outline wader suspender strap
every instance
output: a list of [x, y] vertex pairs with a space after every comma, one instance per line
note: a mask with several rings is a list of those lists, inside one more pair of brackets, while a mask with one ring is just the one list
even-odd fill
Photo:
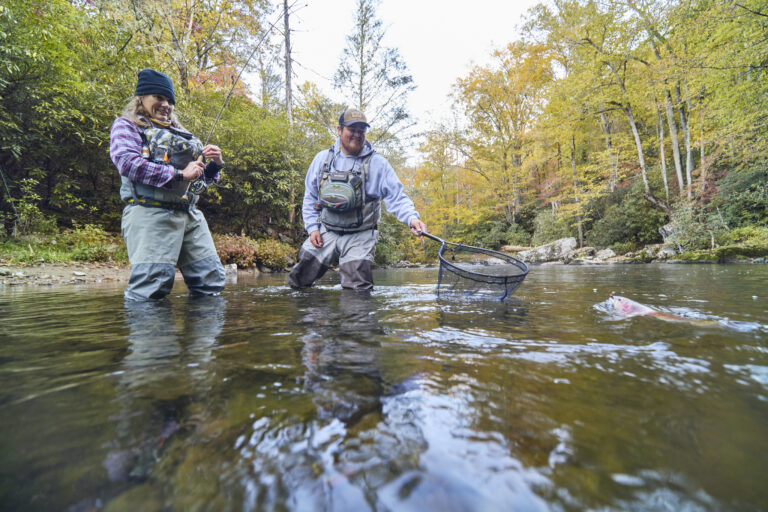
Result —
[[[133, 198], [134, 204], [139, 204], [139, 198], [136, 189], [135, 183], [133, 180], [129, 180], [130, 184], [131, 192]], [[144, 128], [138, 128], [142, 142], [142, 147], [149, 144], [144, 133]]]
[[327, 156], [325, 161], [322, 165], [321, 170], [318, 181], [318, 193], [319, 195], [320, 188], [324, 180], [327, 179], [333, 161], [335, 157], [333, 145], [328, 151]]

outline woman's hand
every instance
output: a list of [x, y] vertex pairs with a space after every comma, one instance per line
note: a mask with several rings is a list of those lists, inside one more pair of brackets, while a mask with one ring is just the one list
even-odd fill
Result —
[[191, 162], [186, 166], [182, 172], [183, 180], [188, 181], [193, 181], [198, 179], [202, 175], [205, 168], [205, 165], [200, 161], [195, 160]]
[[222, 167], [224, 166], [224, 162], [222, 158], [222, 154], [221, 150], [218, 146], [212, 145], [207, 145], [202, 148], [203, 156], [208, 159], [211, 159], [217, 166]]

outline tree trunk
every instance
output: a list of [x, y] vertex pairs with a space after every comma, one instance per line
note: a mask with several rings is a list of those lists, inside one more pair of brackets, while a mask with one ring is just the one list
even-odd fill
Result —
[[650, 193], [650, 188], [647, 177], [646, 165], [645, 163], [641, 140], [630, 104], [628, 103], [623, 107], [632, 131], [638, 155], [638, 160], [641, 170], [642, 177], [646, 194]]
[[673, 152], [673, 159], [675, 166], [679, 189], [679, 192], [682, 196], [685, 185], [683, 177], [677, 126], [674, 116], [672, 101], [669, 91], [665, 89], [665, 102], [667, 119], [670, 131], [670, 136]]
[[579, 190], [580, 191], [576, 165], [575, 146], [575, 137], [572, 133], [571, 140], [571, 159], [573, 180], [574, 192], [574, 198], [576, 203], [577, 219], [577, 223], [579, 242], [579, 248], [583, 247], [583, 239], [582, 218], [580, 208]]
[[702, 195], [705, 193], [708, 176], [708, 169], [706, 165], [705, 154], [704, 124], [703, 113], [703, 108], [700, 111], [700, 190], [699, 194]]
[[[289, 11], [288, 0], [284, 0], [283, 4], [284, 12], [284, 32], [285, 54], [284, 58], [285, 64], [285, 85], [286, 117], [290, 129], [292, 126], [292, 87], [291, 83], [292, 73], [292, 64], [290, 34]], [[296, 210], [296, 190], [294, 185], [294, 181], [292, 178], [289, 193], [289, 225], [293, 226], [295, 224]], [[296, 170], [292, 170], [293, 175]]]
[[666, 201], [669, 202], [669, 187], [668, 182], [666, 162], [664, 140], [664, 132], [663, 119], [661, 111], [658, 107], [657, 109], [659, 144], [660, 166], [665, 192]]
[[688, 115], [686, 111], [685, 104], [681, 99], [680, 88], [678, 84], [675, 89], [677, 107], [681, 125], [683, 132], [686, 155], [686, 175], [687, 189], [686, 193], [689, 200], [692, 198], [692, 175], [693, 159], [691, 143], [690, 129]]
[[289, 12], [288, 0], [284, 0], [283, 4], [284, 10], [284, 20], [285, 64], [285, 78], [286, 114], [289, 125], [292, 125], [292, 87], [291, 83], [292, 75], [292, 67], [291, 46], [290, 35]]
[[609, 157], [614, 161], [609, 174], [609, 190], [614, 193], [618, 180], [618, 156], [614, 154], [611, 137], [610, 125], [605, 112], [601, 112], [600, 117], [601, 121], [600, 125], [604, 135], [606, 147]]
[[514, 218], [513, 197], [514, 189], [511, 178], [510, 180], [507, 148], [504, 148], [502, 154], [502, 182], [504, 186], [502, 193], [504, 194], [505, 206], [505, 218], [508, 223], [514, 223]]

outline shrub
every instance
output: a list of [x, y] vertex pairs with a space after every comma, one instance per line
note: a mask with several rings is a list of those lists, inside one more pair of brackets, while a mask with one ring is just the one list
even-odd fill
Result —
[[644, 190], [642, 182], [638, 181], [632, 185], [628, 191], [618, 191], [614, 197], [619, 201], [608, 205], [592, 226], [586, 236], [588, 244], [599, 248], [606, 247], [613, 248], [614, 244], [627, 243], [637, 246], [661, 242], [661, 237], [658, 230], [665, 222], [667, 217], [665, 213], [648, 202], [643, 196]]
[[284, 269], [289, 266], [295, 261], [296, 251], [293, 247], [285, 243], [271, 239], [261, 239], [254, 243], [256, 261], [269, 268], [274, 269]]
[[707, 249], [711, 249], [715, 237], [723, 229], [722, 224], [717, 221], [714, 216], [706, 214], [706, 212], [690, 203], [684, 202], [679, 205], [673, 212], [671, 216], [671, 227], [677, 242], [686, 251], [691, 251]]
[[269, 239], [255, 240], [243, 235], [215, 235], [214, 239], [218, 254], [223, 264], [235, 264], [240, 268], [250, 268], [262, 265], [271, 269], [284, 269], [292, 263], [295, 259], [296, 250], [291, 246], [280, 241]]
[[75, 229], [64, 231], [58, 238], [59, 242], [69, 246], [77, 246], [81, 245], [90, 246], [94, 246], [104, 244], [110, 241], [113, 236], [109, 234], [99, 226], [89, 224], [85, 224], [81, 226], [75, 224]]
[[380, 265], [389, 265], [404, 261], [417, 262], [432, 261], [433, 259], [430, 255], [431, 250], [435, 256], [440, 245], [427, 241], [423, 245], [418, 238], [413, 236], [408, 228], [398, 221], [392, 214], [383, 211], [378, 226], [379, 237], [375, 253], [375, 264]]
[[548, 243], [569, 236], [569, 228], [567, 220], [559, 218], [548, 210], [543, 210], [538, 213], [534, 220], [534, 232], [531, 243], [536, 246]]
[[717, 197], [722, 203], [722, 211], [726, 222], [731, 226], [744, 226], [750, 224], [768, 225], [768, 166], [729, 172], [718, 184], [719, 190]]
[[237, 235], [214, 235], [214, 240], [218, 256], [223, 264], [235, 264], [240, 268], [247, 268], [256, 266], [257, 262], [255, 256], [255, 242], [251, 239], [245, 236]]
[[57, 241], [70, 249], [70, 257], [76, 261], [116, 261], [123, 262], [127, 261], [127, 252], [122, 238], [115, 234], [108, 233], [99, 226], [88, 224], [78, 226], [59, 235]]
[[617, 242], [612, 244], [609, 248], [614, 251], [617, 255], [623, 255], [636, 250], [636, 246], [631, 242]]
[[735, 244], [742, 245], [768, 245], [768, 227], [756, 226], [748, 226], [726, 231], [722, 231], [718, 236], [717, 240], [720, 245], [731, 245]]
[[503, 220], [494, 219], [487, 221], [477, 228], [479, 229], [477, 244], [482, 247], [492, 249], [497, 249], [504, 245], [512, 244], [517, 245], [529, 245], [531, 241], [531, 235], [523, 230], [519, 224], [514, 223], [510, 224]]

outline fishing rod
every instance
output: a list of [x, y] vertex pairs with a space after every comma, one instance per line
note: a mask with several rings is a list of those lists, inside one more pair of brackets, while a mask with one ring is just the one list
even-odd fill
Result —
[[[208, 144], [225, 108], [233, 93], [236, 86], [239, 82], [241, 77], [254, 55], [275, 27], [278, 22], [287, 14], [287, 9], [283, 9], [280, 14], [270, 25], [254, 48], [240, 70], [237, 76], [233, 82], [209, 131], [203, 143], [203, 147]], [[207, 185], [201, 177], [194, 181], [189, 183], [185, 192], [181, 199], [188, 200], [188, 194], [191, 187], [195, 185], [193, 192], [198, 194], [206, 189]], [[202, 154], [197, 160], [202, 162]]]

